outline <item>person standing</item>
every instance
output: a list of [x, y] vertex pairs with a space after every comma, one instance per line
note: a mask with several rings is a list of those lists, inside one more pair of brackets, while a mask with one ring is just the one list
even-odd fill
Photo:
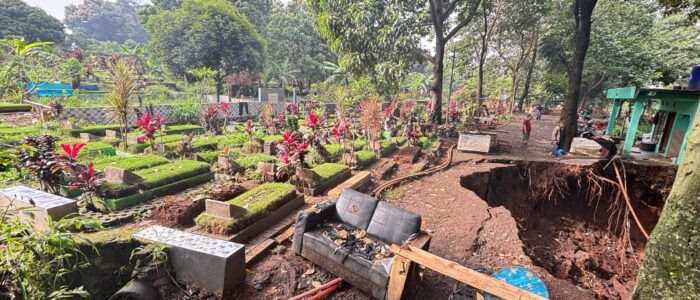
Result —
[[551, 155], [558, 160], [564, 155], [564, 150], [560, 146], [563, 145], [563, 141], [565, 132], [564, 122], [560, 119], [557, 126], [553, 129], [551, 139], [552, 137], [552, 150]]
[[529, 140], [530, 135], [531, 131], [531, 121], [532, 117], [531, 115], [527, 115], [523, 122], [522, 127], [523, 139], [522, 143], [522, 147], [525, 148], [526, 147]]

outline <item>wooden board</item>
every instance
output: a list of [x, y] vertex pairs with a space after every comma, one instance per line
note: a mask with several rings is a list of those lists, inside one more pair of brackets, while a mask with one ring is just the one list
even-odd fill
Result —
[[[452, 278], [477, 289], [505, 299], [520, 299], [543, 300], [546, 298], [522, 289], [515, 287], [504, 282], [460, 265], [454, 262], [432, 254], [417, 247], [409, 245], [404, 247], [395, 245], [391, 245], [389, 250], [397, 255], [395, 258], [401, 257], [412, 261]], [[397, 298], [388, 298], [391, 299], [399, 299]]]
[[337, 198], [340, 194], [343, 189], [347, 188], [355, 190], [359, 190], [360, 189], [370, 182], [371, 178], [371, 173], [367, 171], [360, 171], [352, 177], [339, 185], [327, 193], [330, 198]]
[[457, 150], [473, 152], [484, 153], [489, 153], [490, 149], [492, 137], [489, 135], [467, 134], [460, 134], [458, 142]]

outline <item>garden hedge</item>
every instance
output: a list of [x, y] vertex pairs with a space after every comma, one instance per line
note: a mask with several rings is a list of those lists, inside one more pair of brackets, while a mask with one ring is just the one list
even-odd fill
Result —
[[367, 146], [367, 142], [364, 140], [356, 140], [354, 141], [353, 142], [353, 149], [354, 151], [358, 151], [362, 150]]
[[120, 131], [120, 124], [106, 124], [104, 125], [92, 125], [84, 127], [77, 129], [70, 129], [70, 135], [77, 137], [81, 133], [89, 133], [98, 136], [105, 136], [105, 131], [108, 130]]
[[331, 162], [336, 162], [340, 160], [342, 156], [343, 148], [341, 145], [337, 144], [325, 144], [327, 145], [323, 145], [328, 155], [327, 159]]
[[32, 107], [28, 104], [11, 103], [5, 102], [0, 102], [0, 113], [22, 112], [26, 112], [31, 111]]
[[235, 160], [236, 162], [243, 167], [247, 169], [256, 169], [258, 162], [276, 162], [276, 157], [272, 156], [262, 153], [258, 153], [250, 155], [244, 155]]
[[360, 167], [365, 167], [370, 165], [376, 161], [376, 153], [373, 151], [364, 150], [356, 152], [357, 158], [357, 162]]
[[213, 179], [215, 175], [211, 172], [208, 172], [181, 180], [176, 182], [164, 185], [148, 190], [143, 191], [126, 197], [113, 199], [108, 199], [104, 200], [105, 204], [109, 209], [114, 211], [123, 209], [152, 199], [156, 197], [163, 196], [171, 194], [175, 191], [180, 191], [209, 181]]
[[227, 234], [235, 233], [265, 217], [275, 210], [296, 197], [296, 190], [293, 185], [286, 183], [265, 183], [236, 197], [226, 202], [230, 204], [246, 208], [246, 212], [242, 217], [226, 220], [209, 215], [205, 212], [199, 215], [196, 219], [196, 223], [209, 231], [214, 232], [223, 229]]
[[340, 174], [349, 170], [349, 167], [343, 164], [331, 163], [325, 163], [311, 169], [320, 177], [318, 179], [310, 184], [311, 188], [315, 187], [327, 181]]
[[137, 184], [123, 184], [103, 183], [99, 189], [104, 198], [122, 198], [139, 192], [139, 190], [148, 190], [156, 188], [160, 186], [172, 183], [198, 175], [210, 172], [210, 167], [209, 163], [187, 160], [180, 160], [169, 163], [135, 171], [134, 173], [144, 178], [143, 181]]
[[103, 157], [91, 161], [94, 165], [95, 169], [101, 170], [108, 166], [125, 169], [132, 171], [134, 171], [152, 167], [168, 163], [168, 159], [162, 156], [156, 155], [142, 155], [144, 156], [123, 157], [119, 156]]
[[167, 128], [163, 131], [166, 135], [179, 134], [191, 133], [196, 134], [203, 134], [204, 130], [202, 126], [198, 125], [186, 124], [182, 125], [169, 125], [165, 127]]
[[248, 137], [243, 133], [232, 133], [234, 134], [230, 134], [220, 137], [219, 140], [219, 148], [221, 149], [225, 147], [233, 148], [237, 148], [240, 147], [247, 142], [248, 142]]

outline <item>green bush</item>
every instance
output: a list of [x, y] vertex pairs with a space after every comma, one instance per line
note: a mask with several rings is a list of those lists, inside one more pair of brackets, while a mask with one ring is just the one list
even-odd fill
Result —
[[327, 159], [332, 162], [336, 162], [340, 160], [341, 159], [343, 150], [344, 150], [342, 146], [338, 144], [325, 144], [327, 145], [323, 145], [328, 155]]
[[200, 134], [204, 133], [204, 129], [199, 125], [186, 124], [184, 125], [170, 125], [166, 126], [166, 128], [163, 132], [167, 135], [178, 134], [189, 133]]
[[353, 142], [353, 149], [354, 151], [358, 151], [362, 150], [367, 146], [367, 142], [364, 140], [356, 140], [354, 141]]
[[197, 224], [212, 231], [216, 231], [223, 228], [226, 233], [234, 233], [239, 231], [249, 225], [267, 216], [273, 211], [296, 197], [296, 191], [293, 185], [285, 183], [265, 183], [226, 202], [230, 204], [246, 208], [246, 212], [243, 216], [229, 220], [225, 220], [203, 213], [198, 216], [196, 220]]
[[229, 134], [221, 137], [219, 140], [219, 148], [230, 147], [228, 148], [233, 148], [242, 147], [247, 141], [248, 143], [248, 137], [243, 133], [232, 133], [234, 134]]
[[262, 153], [258, 153], [250, 155], [244, 155], [235, 160], [236, 162], [246, 169], [253, 169], [257, 168], [258, 162], [276, 162], [276, 157], [272, 156]]
[[371, 165], [372, 163], [376, 161], [376, 156], [375, 152], [366, 150], [363, 150], [356, 153], [357, 155], [357, 162], [359, 166], [364, 167]]
[[197, 175], [203, 174], [209, 172], [211, 167], [208, 163], [189, 160], [180, 160], [169, 163], [135, 171], [134, 173], [144, 178], [143, 181], [137, 184], [121, 184], [103, 183], [100, 187], [100, 191], [105, 198], [118, 198], [130, 195], [136, 193], [140, 190], [149, 190], [167, 184], [172, 183]]
[[397, 146], [402, 147], [406, 145], [407, 139], [406, 137], [401, 136], [396, 138], [396, 142]]
[[380, 140], [379, 143], [382, 150], [387, 149], [391, 147], [392, 145], [396, 145], [395, 144], [393, 141], [389, 140]]
[[262, 138], [264, 142], [273, 142], [282, 141], [283, 139], [284, 138], [280, 135], [267, 135]]
[[108, 166], [113, 167], [126, 169], [132, 171], [148, 168], [168, 163], [168, 159], [164, 157], [156, 155], [145, 155], [141, 156], [124, 157], [116, 156], [99, 158], [92, 161], [95, 169], [101, 170]]
[[332, 178], [350, 169], [349, 167], [343, 164], [331, 163], [324, 163], [312, 169], [319, 177], [319, 179], [311, 184], [311, 187], [315, 187], [322, 183], [327, 181]]

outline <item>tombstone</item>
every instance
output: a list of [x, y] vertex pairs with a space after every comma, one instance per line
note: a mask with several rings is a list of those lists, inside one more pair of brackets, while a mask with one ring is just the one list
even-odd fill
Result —
[[274, 182], [276, 179], [277, 166], [273, 163], [267, 162], [258, 162], [257, 169], [263, 176], [263, 181], [268, 182]]
[[120, 138], [120, 133], [119, 131], [111, 130], [105, 130], [105, 134], [106, 138], [111, 138], [116, 139]]
[[461, 151], [475, 152], [484, 153], [489, 153], [492, 141], [492, 136], [488, 135], [470, 134], [460, 134], [457, 149]]
[[220, 297], [231, 293], [236, 285], [240, 284], [245, 278], [245, 246], [240, 244], [155, 225], [133, 234], [134, 239], [148, 243], [158, 243], [169, 246], [169, 259], [175, 272], [177, 279], [192, 283]]
[[229, 203], [224, 201], [220, 201], [209, 199], [205, 199], [205, 210], [207, 214], [216, 217], [229, 220], [234, 218], [238, 218], [244, 216], [247, 211], [245, 208], [235, 205]]
[[280, 88], [259, 88], [258, 90], [259, 102], [284, 102], [286, 101], [284, 89]]
[[570, 152], [576, 154], [581, 154], [591, 156], [600, 156], [600, 150], [602, 146], [596, 142], [592, 140], [585, 138], [575, 137], [572, 142]]
[[218, 170], [222, 173], [224, 173], [229, 175], [233, 175], [243, 170], [243, 169], [229, 154], [221, 153], [218, 157], [217, 164]]
[[85, 142], [97, 141], [101, 140], [99, 137], [92, 134], [83, 132], [84, 133], [80, 133], [80, 139]]
[[318, 179], [318, 174], [312, 169], [310, 169], [298, 167], [296, 170], [296, 175], [300, 181], [307, 183], [310, 183]]
[[357, 154], [356, 154], [352, 152], [343, 152], [341, 156], [341, 162], [346, 165], [352, 167], [356, 166], [357, 164], [358, 159], [357, 158]]
[[131, 144], [135, 145], [138, 144], [142, 144], [143, 142], [139, 140], [139, 136], [129, 136], [128, 134], [126, 141], [127, 139], [127, 144]]
[[19, 214], [20, 219], [24, 222], [32, 223], [35, 230], [42, 230], [46, 229], [48, 225], [47, 216], [50, 216], [54, 221], [59, 220], [69, 215], [78, 213], [78, 206], [76, 201], [23, 186], [15, 186], [0, 190], [0, 207], [3, 211], [7, 208], [25, 208], [34, 215], [34, 218], [26, 214]]
[[166, 131], [167, 129], [167, 125], [165, 124], [161, 124], [160, 129], [162, 131]]
[[143, 178], [135, 174], [129, 170], [119, 168], [111, 167], [107, 167], [103, 170], [105, 175], [105, 181], [110, 183], [121, 184], [134, 184], [139, 182], [143, 180]]
[[156, 143], [155, 145], [154, 143], [155, 150], [161, 153], [166, 153], [168, 150], [167, 146], [164, 144]]

